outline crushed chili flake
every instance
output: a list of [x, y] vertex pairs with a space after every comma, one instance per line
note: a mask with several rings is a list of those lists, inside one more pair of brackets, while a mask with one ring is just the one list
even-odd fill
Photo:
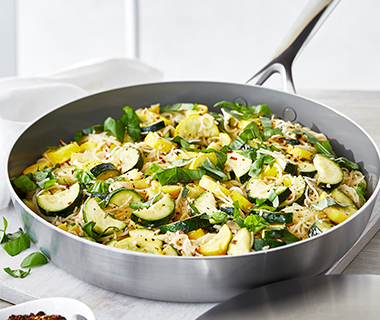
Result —
[[239, 160], [235, 157], [230, 157], [230, 159], [235, 160]]
[[183, 230], [179, 230], [178, 233], [180, 234], [184, 234], [184, 231]]
[[236, 245], [238, 241], [239, 240], [234, 240], [233, 239], [232, 244]]

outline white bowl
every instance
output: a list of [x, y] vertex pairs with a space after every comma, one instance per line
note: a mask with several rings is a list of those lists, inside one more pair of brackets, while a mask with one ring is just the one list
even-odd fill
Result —
[[42, 311], [49, 315], [54, 314], [64, 316], [68, 320], [75, 320], [77, 315], [83, 316], [88, 320], [96, 320], [94, 315], [92, 311], [88, 306], [81, 302], [77, 300], [68, 298], [47, 298], [45, 299], [40, 299], [27, 302], [23, 303], [0, 310], [0, 320], [7, 320], [12, 314], [17, 315], [23, 315], [32, 313], [36, 314], [37, 312]]

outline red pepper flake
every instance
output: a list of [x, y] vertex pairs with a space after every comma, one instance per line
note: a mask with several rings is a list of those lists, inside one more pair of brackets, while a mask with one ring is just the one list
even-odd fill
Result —
[[233, 151], [229, 150], [231, 151], [227, 151], [227, 153], [233, 153]]
[[140, 217], [138, 220], [138, 222], [141, 222], [142, 221]]
[[179, 230], [178, 233], [180, 234], [184, 234], [184, 231], [183, 230]]
[[164, 160], [162, 160], [162, 163], [166, 163], [166, 161]]
[[161, 118], [157, 116], [156, 119], [159, 120]]
[[238, 160], [236, 157], [230, 157], [230, 159], [235, 160], [235, 161]]
[[245, 158], [242, 158], [242, 161], [245, 161]]
[[236, 245], [238, 241], [239, 240], [234, 240], [233, 239], [232, 244]]
[[71, 201], [66, 204], [70, 205], [72, 204], [72, 201]]

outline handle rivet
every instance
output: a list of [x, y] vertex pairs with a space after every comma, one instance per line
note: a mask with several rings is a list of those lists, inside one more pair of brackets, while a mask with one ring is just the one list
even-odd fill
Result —
[[238, 97], [236, 98], [235, 98], [233, 102], [236, 103], [242, 104], [244, 106], [248, 106], [248, 103], [247, 102], [244, 98]]
[[295, 110], [291, 108], [286, 108], [283, 113], [283, 119], [286, 121], [290, 121], [292, 122], [296, 120], [297, 116], [297, 114]]

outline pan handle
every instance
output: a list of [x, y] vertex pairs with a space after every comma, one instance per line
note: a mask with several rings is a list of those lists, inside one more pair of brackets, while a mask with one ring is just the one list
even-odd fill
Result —
[[271, 61], [250, 79], [247, 82], [247, 84], [258, 85], [262, 85], [273, 73], [280, 73], [282, 80], [284, 92], [296, 92], [292, 76], [292, 65], [294, 60], [298, 54], [307, 44], [340, 0], [311, 0], [307, 5], [291, 28], [288, 32], [275, 53]]

